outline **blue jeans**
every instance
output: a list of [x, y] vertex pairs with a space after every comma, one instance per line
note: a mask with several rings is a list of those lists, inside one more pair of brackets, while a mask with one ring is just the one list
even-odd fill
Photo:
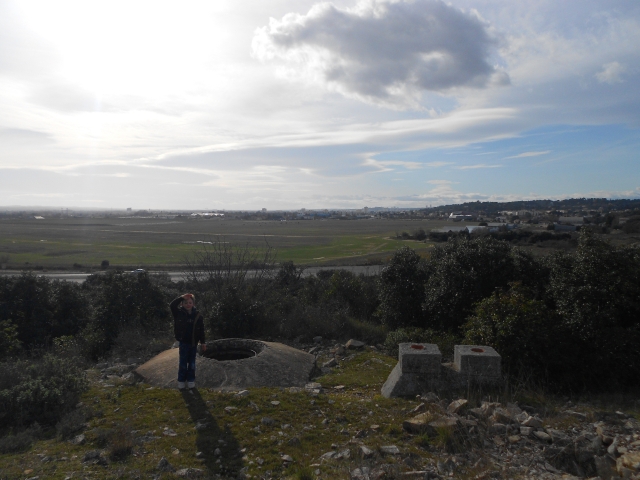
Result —
[[195, 366], [197, 347], [188, 343], [180, 342], [179, 349], [179, 359], [178, 382], [195, 382], [195, 372], [196, 364]]

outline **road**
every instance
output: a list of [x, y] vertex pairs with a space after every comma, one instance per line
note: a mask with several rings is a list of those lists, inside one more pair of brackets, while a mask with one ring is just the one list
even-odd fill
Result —
[[[314, 275], [320, 271], [325, 270], [331, 270], [340, 269], [349, 271], [356, 274], [375, 275], [379, 273], [383, 267], [382, 265], [375, 265], [373, 266], [347, 266], [309, 267], [304, 270], [303, 276], [307, 276]], [[36, 273], [36, 275], [54, 280], [62, 280], [77, 283], [83, 283], [90, 274], [88, 273], [74, 273], [52, 272]], [[172, 281], [179, 281], [183, 279], [183, 272], [171, 271], [168, 274]], [[0, 271], [0, 275], [6, 275], [11, 276], [18, 275], [22, 272], [14, 271]], [[249, 276], [253, 271], [249, 271]], [[150, 273], [154, 273], [152, 270]]]

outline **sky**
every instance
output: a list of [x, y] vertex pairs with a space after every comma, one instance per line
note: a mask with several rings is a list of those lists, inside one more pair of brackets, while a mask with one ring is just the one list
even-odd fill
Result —
[[131, 1], [0, 0], [0, 206], [26, 206], [155, 209], [295, 209], [304, 208], [421, 207], [464, 202], [581, 197], [640, 198], [640, 2], [633, 0], [451, 0], [376, 0], [319, 2], [303, 0]]

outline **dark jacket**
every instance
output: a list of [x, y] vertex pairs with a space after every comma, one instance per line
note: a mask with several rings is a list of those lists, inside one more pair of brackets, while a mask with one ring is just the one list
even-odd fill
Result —
[[[198, 342], [205, 343], [204, 321], [202, 315], [193, 306], [192, 315], [189, 315], [186, 309], [181, 306], [182, 301], [182, 297], [178, 297], [169, 304], [174, 320], [174, 329], [175, 339], [180, 342], [189, 343], [193, 346], [197, 346]], [[190, 338], [185, 338], [189, 331], [191, 331]]]

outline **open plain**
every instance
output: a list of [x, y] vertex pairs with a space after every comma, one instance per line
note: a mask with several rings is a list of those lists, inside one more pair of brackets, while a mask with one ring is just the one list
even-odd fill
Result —
[[278, 262], [290, 260], [302, 265], [352, 265], [382, 263], [399, 247], [407, 244], [423, 255], [433, 246], [429, 243], [397, 240], [396, 236], [404, 232], [412, 233], [422, 228], [427, 231], [445, 225], [444, 221], [374, 219], [342, 220], [251, 221], [245, 220], [192, 218], [186, 217], [164, 218], [108, 217], [55, 218], [38, 220], [32, 218], [22, 219], [9, 218], [0, 220], [0, 263], [9, 269], [69, 269], [88, 270], [99, 268], [103, 260], [108, 260], [111, 268], [176, 268], [205, 243], [220, 241], [263, 249], [269, 246], [276, 250]]

